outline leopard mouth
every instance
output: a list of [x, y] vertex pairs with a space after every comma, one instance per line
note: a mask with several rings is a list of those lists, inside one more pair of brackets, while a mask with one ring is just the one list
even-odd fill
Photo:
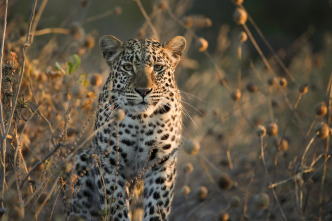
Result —
[[142, 107], [142, 109], [146, 109], [151, 105], [145, 102], [141, 102], [141, 103], [134, 105], [137, 107], [141, 109]]
[[153, 98], [155, 99], [138, 99], [128, 98], [127, 96], [126, 102], [123, 103], [123, 108], [127, 110], [127, 111], [131, 113], [142, 114], [144, 113], [148, 115], [152, 114], [156, 109], [159, 105], [159, 99]]
[[142, 101], [138, 103], [134, 102], [128, 102], [126, 106], [129, 107], [130, 107], [139, 112], [143, 112], [148, 109], [151, 105], [151, 104], [145, 101]]
[[152, 104], [149, 104], [149, 103], [145, 101], [142, 101], [138, 103], [134, 102], [128, 102], [128, 105], [131, 106], [135, 107], [138, 106], [148, 106]]

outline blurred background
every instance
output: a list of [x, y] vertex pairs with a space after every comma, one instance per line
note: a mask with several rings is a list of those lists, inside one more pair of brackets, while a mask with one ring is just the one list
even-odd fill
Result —
[[[93, 117], [97, 107], [98, 94], [109, 73], [98, 45], [99, 37], [106, 34], [114, 35], [123, 41], [133, 38], [157, 38], [164, 42], [177, 35], [183, 35], [188, 42], [188, 46], [177, 69], [176, 77], [183, 99], [184, 115], [183, 147], [179, 154], [178, 177], [170, 220], [221, 220], [332, 220], [332, 164], [330, 158], [331, 153], [332, 89], [332, 1], [242, 0], [97, 0], [39, 0], [31, 31], [34, 37], [28, 46], [20, 92], [7, 144], [6, 164], [8, 185], [2, 195], [4, 210], [0, 210], [3, 220], [65, 220], [65, 211], [72, 196], [70, 192], [73, 182], [67, 175], [74, 169], [73, 153], [83, 147], [87, 147], [93, 126]], [[23, 63], [22, 48], [25, 42], [33, 1], [9, 0], [8, 19], [3, 58], [3, 76], [1, 97], [4, 108], [4, 119], [8, 119]], [[3, 28], [4, 0], [0, 4], [1, 24]], [[16, 183], [21, 183], [22, 189], [17, 189]], [[44, 160], [52, 150], [50, 157]]]
[[[309, 32], [308, 41], [312, 43], [313, 51], [319, 51], [323, 46], [323, 35], [331, 31], [332, 23], [331, 7], [328, 0], [317, 1], [305, 0], [300, 2], [283, 0], [273, 0], [269, 1], [259, 0], [253, 1], [245, 1], [243, 4], [250, 13], [250, 15], [276, 50], [281, 49], [287, 50], [301, 35]], [[70, 1], [60, 0], [58, 1], [48, 1], [41, 19], [38, 24], [38, 29], [53, 27], [67, 27], [73, 22], [83, 22], [83, 26], [87, 33], [94, 32], [98, 35], [111, 34], [117, 37], [123, 41], [138, 36], [141, 26], [146, 21], [134, 1], [126, 1], [108, 0], [90, 1], [74, 0]], [[232, 33], [240, 28], [233, 21], [232, 16], [234, 9], [234, 5], [229, 1], [206, 0], [204, 1], [194, 0], [192, 1], [185, 1], [186, 5], [182, 16], [189, 15], [201, 15], [210, 18], [212, 22], [211, 26], [197, 32], [211, 43], [209, 50], [213, 51], [221, 25], [228, 25]], [[8, 19], [20, 18], [21, 20], [28, 21], [31, 9], [32, 1], [21, 1], [13, 0], [9, 2], [12, 5], [9, 11]], [[148, 14], [152, 11], [153, 5], [156, 1], [152, 0], [141, 0]], [[105, 14], [105, 15], [93, 21], [87, 22], [82, 21], [100, 14]], [[113, 10], [117, 6], [121, 7], [122, 14], [106, 13]], [[39, 43], [42, 38], [46, 38], [50, 36], [43, 36], [38, 38]], [[178, 35], [185, 31], [180, 29]], [[159, 16], [163, 16], [162, 11]], [[164, 36], [165, 40], [169, 36]], [[263, 52], [266, 48], [263, 46]]]

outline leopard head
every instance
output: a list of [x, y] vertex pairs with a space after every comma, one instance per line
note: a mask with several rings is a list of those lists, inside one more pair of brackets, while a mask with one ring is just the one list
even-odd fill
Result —
[[186, 45], [186, 41], [184, 37], [178, 36], [163, 44], [155, 40], [149, 39], [142, 40], [132, 39], [124, 43], [113, 36], [108, 35], [101, 38], [99, 42], [104, 58], [111, 69], [110, 79], [111, 83], [110, 91], [115, 104], [126, 111], [132, 113], [144, 113], [149, 115], [158, 109], [171, 108], [178, 102], [180, 98], [174, 76], [175, 69], [180, 60], [181, 55]]

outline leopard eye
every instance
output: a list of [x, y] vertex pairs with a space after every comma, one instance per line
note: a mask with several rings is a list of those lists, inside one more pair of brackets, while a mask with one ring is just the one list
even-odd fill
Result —
[[129, 64], [125, 64], [124, 66], [123, 64], [123, 69], [126, 71], [133, 71], [133, 65]]
[[163, 70], [164, 66], [162, 65], [154, 65], [154, 71], [157, 71], [158, 72]]

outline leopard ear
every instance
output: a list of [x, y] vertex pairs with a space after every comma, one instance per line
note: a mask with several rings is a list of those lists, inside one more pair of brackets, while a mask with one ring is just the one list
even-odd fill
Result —
[[115, 37], [110, 35], [105, 35], [101, 37], [99, 41], [99, 45], [103, 53], [103, 56], [106, 61], [109, 65], [112, 65], [113, 62], [123, 50], [123, 45], [121, 41]]
[[181, 55], [184, 50], [186, 46], [186, 41], [184, 37], [180, 36], [177, 36], [175, 37], [166, 43], [165, 43], [164, 47], [166, 50], [166, 51], [170, 52], [171, 57], [174, 63], [177, 64], [180, 60]]

